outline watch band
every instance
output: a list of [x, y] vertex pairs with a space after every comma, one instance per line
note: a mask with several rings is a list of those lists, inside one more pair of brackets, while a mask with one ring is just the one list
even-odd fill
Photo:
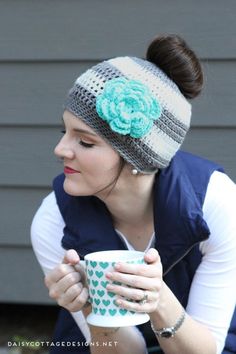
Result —
[[181, 315], [177, 321], [174, 326], [170, 327], [166, 327], [159, 329], [155, 329], [152, 323], [151, 322], [151, 327], [154, 333], [159, 337], [165, 338], [169, 338], [173, 337], [178, 329], [180, 328], [184, 321], [186, 314], [184, 308], [181, 314]]

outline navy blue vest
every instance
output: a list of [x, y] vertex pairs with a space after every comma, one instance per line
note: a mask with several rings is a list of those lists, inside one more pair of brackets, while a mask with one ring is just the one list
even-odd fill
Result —
[[[155, 247], [159, 252], [163, 266], [164, 280], [184, 307], [187, 303], [189, 291], [195, 271], [201, 261], [201, 255], [199, 249], [199, 243], [209, 237], [210, 232], [203, 216], [202, 207], [210, 176], [216, 170], [223, 172], [221, 167], [209, 161], [187, 153], [179, 151], [172, 160], [169, 167], [160, 171], [156, 177], [154, 189], [154, 222], [156, 238]], [[94, 196], [74, 197], [66, 194], [63, 188], [64, 174], [55, 178], [53, 185], [58, 205], [65, 222], [64, 234], [61, 245], [66, 249], [74, 248], [82, 258], [88, 253], [101, 250], [125, 249], [125, 245], [115, 231], [109, 211], [101, 200]], [[82, 334], [69, 313], [63, 309], [60, 314], [55, 333], [54, 340], [67, 340], [85, 342]], [[63, 352], [78, 353], [89, 353], [88, 348], [84, 346], [79, 348], [63, 348]], [[236, 353], [236, 336], [231, 338], [231, 333], [227, 339], [233, 350], [222, 353]], [[154, 341], [150, 335], [151, 331], [141, 324], [140, 328], [149, 341]], [[60, 348], [52, 349], [51, 353], [61, 353]], [[233, 331], [235, 331], [236, 321], [236, 315], [234, 321], [232, 321]]]

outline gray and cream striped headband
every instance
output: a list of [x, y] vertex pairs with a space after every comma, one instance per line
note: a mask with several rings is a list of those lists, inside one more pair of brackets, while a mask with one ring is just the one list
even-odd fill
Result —
[[76, 80], [67, 97], [64, 108], [80, 118], [115, 149], [124, 159], [140, 172], [145, 173], [151, 173], [168, 166], [172, 158], [180, 147], [190, 126], [191, 110], [191, 105], [181, 93], [176, 84], [160, 69], [154, 64], [148, 61], [134, 57], [118, 57], [100, 63], [89, 69]]

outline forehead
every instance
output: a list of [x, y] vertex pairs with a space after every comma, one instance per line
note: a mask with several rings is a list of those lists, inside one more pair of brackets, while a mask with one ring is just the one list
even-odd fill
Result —
[[100, 136], [98, 135], [97, 135], [95, 131], [86, 124], [79, 118], [70, 112], [66, 110], [63, 114], [63, 121], [72, 125], [76, 128], [85, 130], [92, 133], [98, 137]]

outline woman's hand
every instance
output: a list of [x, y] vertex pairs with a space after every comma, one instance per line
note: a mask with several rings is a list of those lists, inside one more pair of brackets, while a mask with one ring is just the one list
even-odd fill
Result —
[[[116, 302], [119, 306], [128, 310], [132, 311], [149, 313], [154, 312], [157, 308], [160, 296], [160, 292], [162, 287], [162, 266], [158, 252], [153, 248], [148, 250], [144, 257], [146, 264], [139, 264], [117, 263], [115, 266], [115, 272], [107, 273], [107, 278], [112, 281], [121, 283], [127, 285], [127, 286], [108, 284], [106, 289], [118, 295]], [[132, 302], [127, 300], [134, 300]]]
[[88, 290], [86, 286], [86, 279], [84, 270], [82, 266], [78, 264], [80, 260], [79, 256], [75, 250], [68, 250], [65, 254], [64, 258], [61, 264], [60, 264], [45, 276], [45, 284], [49, 290], [49, 296], [57, 301], [58, 304], [66, 309], [71, 312], [75, 312], [81, 310], [86, 303], [88, 298]]

